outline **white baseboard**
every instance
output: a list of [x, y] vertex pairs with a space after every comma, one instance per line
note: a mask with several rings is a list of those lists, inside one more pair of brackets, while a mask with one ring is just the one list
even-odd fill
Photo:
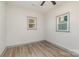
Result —
[[1, 57], [3, 52], [5, 49], [6, 48], [2, 49], [2, 52], [0, 52], [0, 57]]
[[75, 52], [73, 54], [77, 56], [78, 58], [79, 56], [79, 49], [71, 49], [71, 51]]
[[75, 53], [79, 54], [79, 49], [71, 49], [71, 51], [75, 52]]
[[24, 43], [12, 45], [5, 47], [7, 48], [11, 48], [19, 46], [21, 46], [34, 43], [37, 42], [42, 41], [44, 40], [39, 40], [31, 42], [27, 43]]

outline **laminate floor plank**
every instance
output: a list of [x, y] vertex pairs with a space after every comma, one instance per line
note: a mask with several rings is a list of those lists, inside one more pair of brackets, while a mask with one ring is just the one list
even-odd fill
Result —
[[54, 55], [58, 55], [59, 53], [59, 57], [60, 55], [62, 58], [62, 56], [66, 57], [70, 56], [68, 57], [72, 57], [72, 54], [68, 52], [67, 51], [60, 48], [55, 45], [45, 41], [43, 41], [41, 42], [47, 46], [47, 47], [52, 48], [52, 50], [57, 52], [57, 54]]
[[45, 55], [37, 44], [38, 43], [36, 43], [32, 45], [36, 48], [34, 48], [36, 52], [37, 56], [45, 57], [47, 55]]
[[21, 45], [13, 47], [10, 47], [6, 49], [2, 55], [4, 57], [73, 57], [72, 53], [71, 53], [60, 48], [55, 45], [50, 43], [46, 41], [41, 41], [37, 42], [29, 44]]

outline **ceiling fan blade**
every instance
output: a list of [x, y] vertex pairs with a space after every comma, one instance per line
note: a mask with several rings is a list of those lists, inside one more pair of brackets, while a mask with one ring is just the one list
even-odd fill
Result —
[[40, 6], [44, 6], [42, 5], [46, 2], [44, 1], [43, 1]]
[[56, 5], [56, 2], [55, 1], [51, 1], [53, 5]]

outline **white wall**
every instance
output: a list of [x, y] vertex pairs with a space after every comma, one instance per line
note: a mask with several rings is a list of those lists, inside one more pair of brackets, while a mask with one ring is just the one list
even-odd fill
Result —
[[[55, 8], [54, 7], [54, 11], [53, 9], [50, 13], [48, 13], [46, 17], [47, 17], [47, 40], [51, 42], [59, 45], [66, 48], [76, 52], [79, 53], [79, 2], [68, 2], [70, 3], [66, 3], [62, 5]], [[70, 32], [69, 33], [65, 32], [56, 32], [56, 16], [62, 14], [66, 12], [70, 12]]]
[[[7, 8], [7, 46], [15, 45], [19, 44], [23, 44], [32, 42], [37, 41], [44, 40], [44, 19], [42, 14], [35, 11], [33, 11], [26, 9], [15, 6], [12, 6], [8, 5]], [[27, 30], [27, 16], [30, 16], [37, 17], [37, 30]]]
[[6, 34], [5, 29], [6, 31], [5, 22], [5, 2], [0, 2], [0, 55], [2, 53], [5, 47], [5, 42], [6, 44], [5, 40], [5, 36]]

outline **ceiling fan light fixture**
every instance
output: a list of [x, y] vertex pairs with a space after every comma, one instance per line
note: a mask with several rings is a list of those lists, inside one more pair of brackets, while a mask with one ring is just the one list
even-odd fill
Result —
[[[52, 1], [50, 2], [54, 5], [56, 5], [56, 2], [54, 1]], [[46, 1], [43, 1], [40, 6], [43, 6]]]

